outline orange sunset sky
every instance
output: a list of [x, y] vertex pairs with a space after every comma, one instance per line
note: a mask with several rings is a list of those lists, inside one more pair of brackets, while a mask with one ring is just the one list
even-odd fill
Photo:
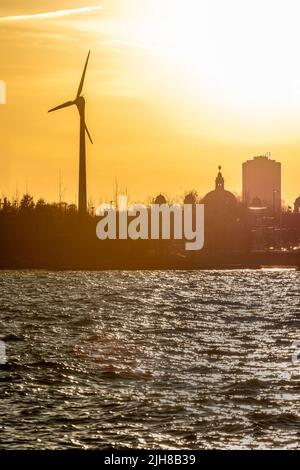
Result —
[[77, 201], [78, 170], [79, 117], [76, 108], [70, 108], [48, 115], [47, 110], [75, 97], [87, 53], [91, 48], [91, 56], [84, 91], [87, 102], [87, 123], [95, 144], [87, 143], [88, 193], [93, 203], [112, 200], [116, 178], [121, 192], [128, 191], [131, 201], [143, 201], [160, 192], [171, 194], [175, 200], [187, 190], [196, 189], [201, 196], [213, 187], [218, 165], [222, 165], [227, 189], [240, 194], [242, 187], [242, 162], [258, 154], [272, 152], [272, 157], [283, 163], [283, 198], [290, 205], [300, 193], [300, 37], [299, 18], [300, 8], [298, 0], [184, 0], [0, 0], [0, 77], [7, 85], [7, 104], [0, 107], [0, 194], [14, 197], [18, 189], [20, 195], [27, 190], [37, 198], [42, 196], [49, 200], [58, 200], [60, 173], [64, 200]]

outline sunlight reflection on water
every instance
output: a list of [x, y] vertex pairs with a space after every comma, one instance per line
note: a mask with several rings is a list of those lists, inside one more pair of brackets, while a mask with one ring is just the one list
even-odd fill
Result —
[[292, 363], [293, 345], [299, 338], [299, 272], [287, 270], [257, 271], [168, 272], [65, 272], [0, 272], [0, 339], [6, 342], [8, 364], [0, 365], [0, 439], [2, 448], [45, 449], [125, 447], [133, 448], [299, 448], [300, 416], [299, 407], [300, 365]]

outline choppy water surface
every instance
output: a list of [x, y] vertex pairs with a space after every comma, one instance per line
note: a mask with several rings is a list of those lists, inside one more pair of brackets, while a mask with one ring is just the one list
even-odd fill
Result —
[[300, 448], [300, 364], [292, 363], [293, 343], [300, 339], [299, 272], [278, 271], [145, 272], [63, 273], [37, 272], [0, 272], [0, 339], [5, 339], [8, 363], [0, 366], [0, 448], [5, 449], [62, 449], [69, 448], [98, 449], [110, 447], [123, 448]]

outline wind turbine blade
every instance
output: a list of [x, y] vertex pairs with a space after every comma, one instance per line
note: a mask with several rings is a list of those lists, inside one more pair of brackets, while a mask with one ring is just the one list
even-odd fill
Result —
[[86, 61], [82, 76], [80, 84], [78, 90], [76, 98], [77, 98], [81, 95], [83, 88], [86, 72], [90, 55], [90, 50], [89, 52]]
[[93, 141], [90, 134], [86, 124], [85, 125], [85, 129], [91, 143], [93, 144]]
[[68, 101], [70, 102], [67, 102], [52, 109], [48, 111], [48, 113], [61, 109], [74, 105], [74, 102], [72, 101]]

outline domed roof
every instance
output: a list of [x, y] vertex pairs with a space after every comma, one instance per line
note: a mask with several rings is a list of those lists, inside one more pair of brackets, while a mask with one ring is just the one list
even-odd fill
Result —
[[165, 195], [164, 197], [161, 193], [160, 195], [158, 195], [154, 201], [154, 204], [158, 205], [162, 205], [167, 204], [167, 199], [166, 201]]
[[205, 205], [213, 207], [219, 207], [231, 209], [236, 207], [237, 203], [236, 197], [230, 192], [224, 189], [224, 179], [221, 172], [221, 167], [219, 167], [219, 172], [216, 179], [216, 189], [210, 192], [203, 198], [202, 203]]
[[213, 203], [215, 204], [219, 204], [219, 203], [228, 205], [228, 204], [236, 206], [237, 202], [237, 201], [234, 195], [230, 192], [226, 190], [221, 191], [215, 190], [210, 192], [203, 198], [202, 203], [205, 204], [209, 204]]
[[197, 204], [197, 198], [198, 200], [197, 193], [194, 191], [192, 191], [185, 196], [184, 200], [184, 204], [188, 205], [193, 205]]
[[252, 201], [251, 203], [251, 207], [256, 208], [258, 208], [262, 207], [262, 203], [260, 198], [259, 197], [255, 197]]
[[299, 212], [300, 206], [300, 195], [295, 201], [294, 206], [294, 210], [295, 212]]

